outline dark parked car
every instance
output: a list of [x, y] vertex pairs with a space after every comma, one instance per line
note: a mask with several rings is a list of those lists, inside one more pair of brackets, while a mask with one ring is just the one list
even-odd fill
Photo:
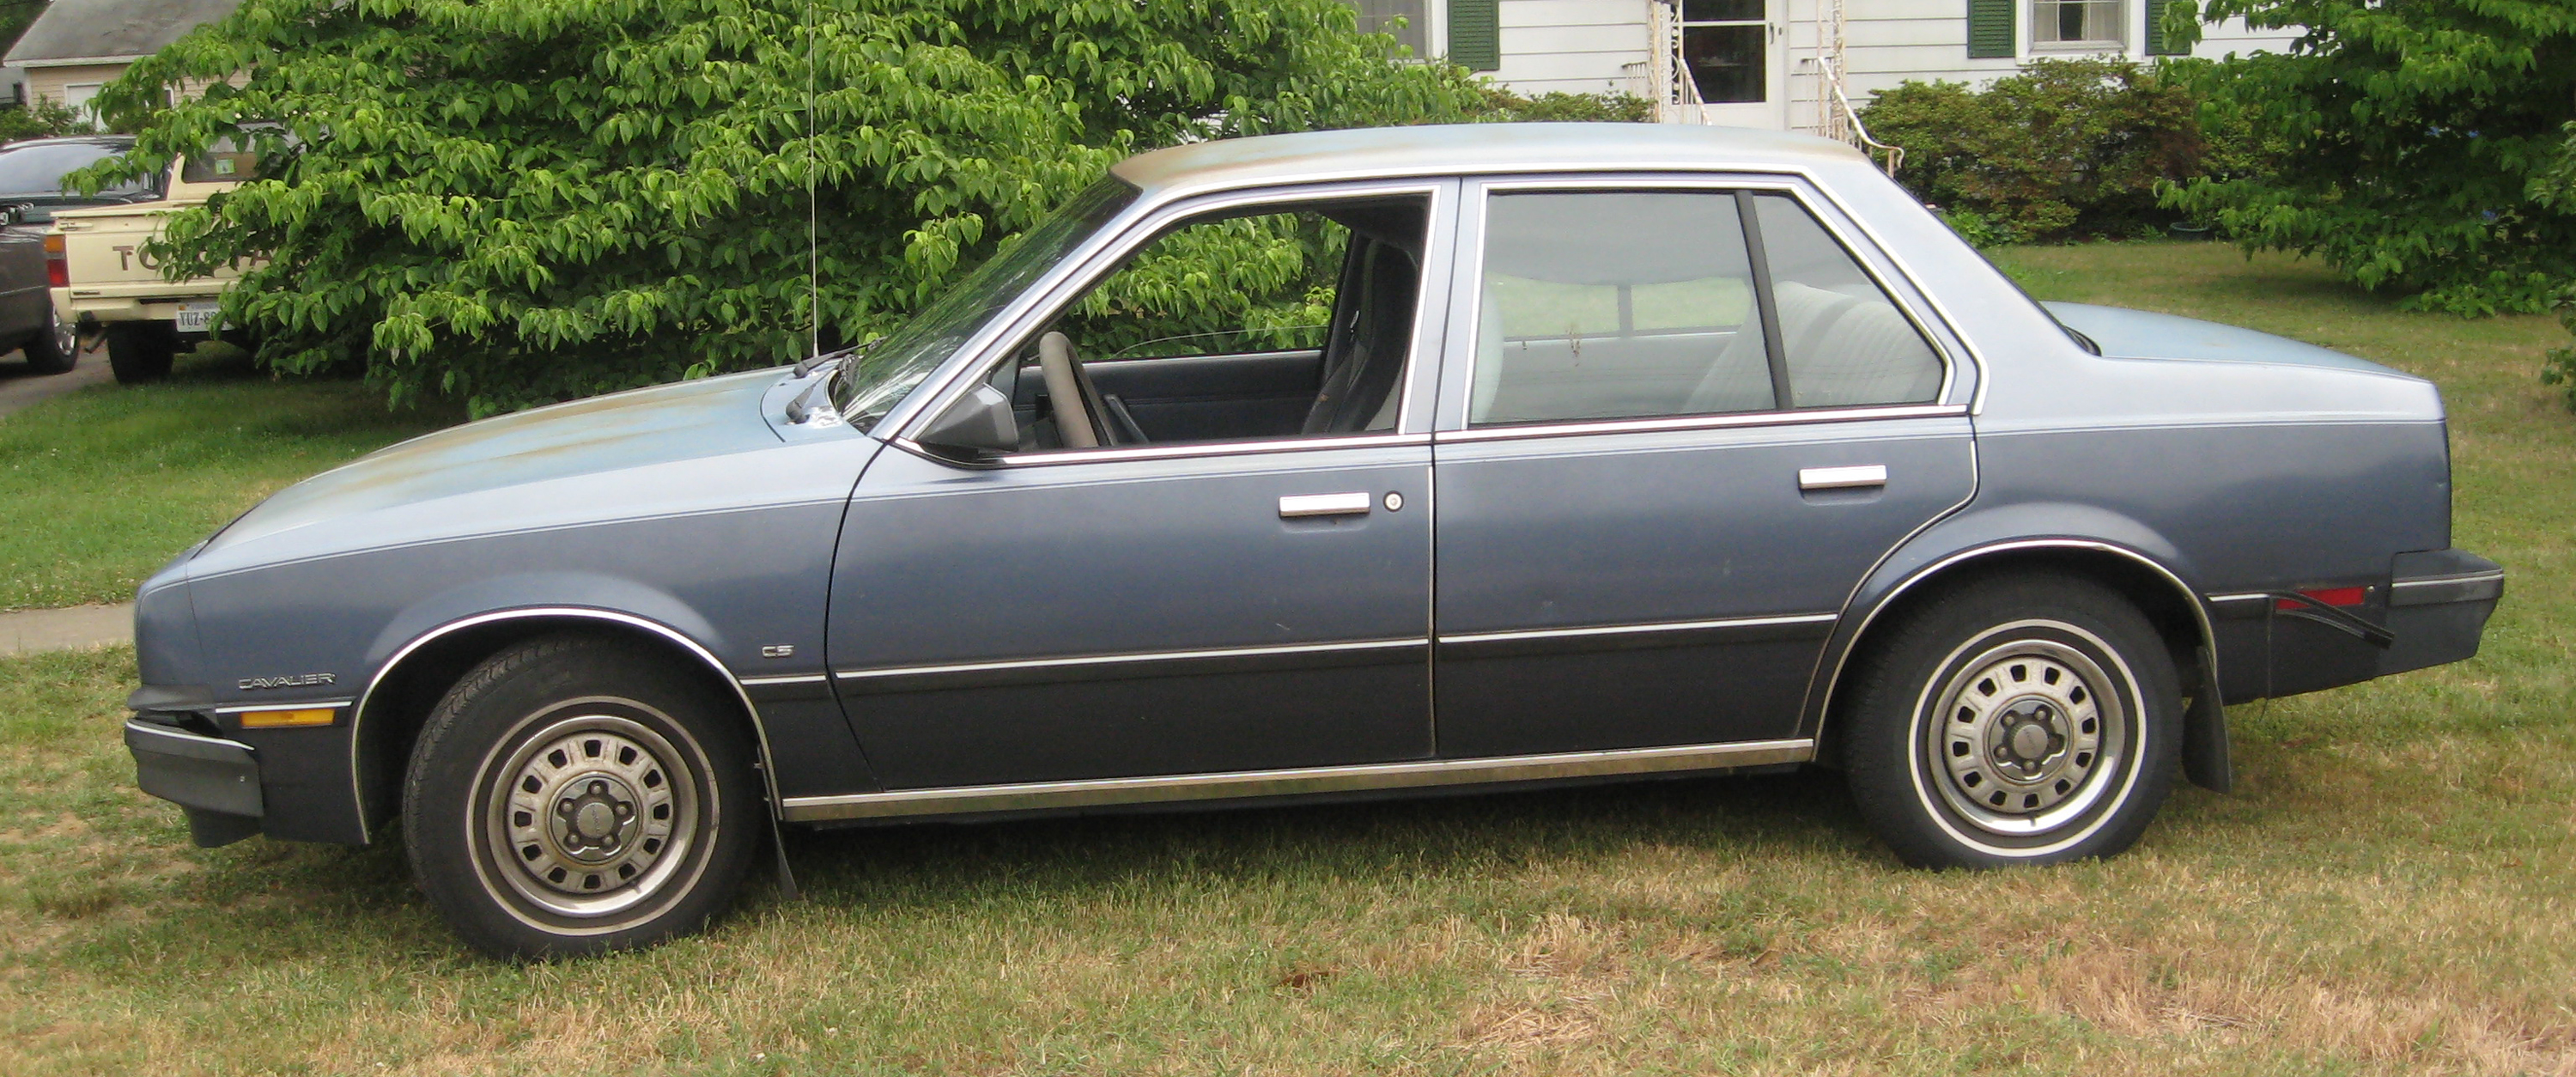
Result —
[[134, 143], [130, 136], [101, 135], [27, 140], [0, 146], [0, 215], [5, 215], [5, 228], [0, 228], [0, 352], [15, 347], [39, 373], [61, 373], [75, 368], [74, 327], [56, 317], [50, 291], [63, 269], [58, 246], [49, 247], [45, 231], [57, 210], [156, 200], [161, 192], [151, 183], [133, 183], [88, 195], [64, 191], [63, 178], [73, 171], [128, 151]]
[[[288, 488], [183, 555], [141, 588], [131, 745], [145, 790], [182, 804], [201, 844], [250, 836], [362, 844], [399, 818], [419, 880], [462, 935], [493, 952], [560, 955], [643, 943], [696, 928], [723, 906], [770, 828], [1831, 765], [1896, 854], [1920, 866], [2043, 864], [2120, 852], [2145, 829], [2177, 774], [2228, 784], [2224, 707], [2471, 657], [2503, 584], [2496, 565], [2451, 547], [2446, 420], [2432, 384], [2344, 355], [2235, 328], [2119, 309], [2035, 304], [1852, 149], [1799, 135], [1647, 125], [1522, 125], [1306, 134], [1193, 145], [1134, 157], [865, 353], [575, 402], [426, 435]], [[1265, 312], [1228, 332], [1171, 333], [1149, 297], [1232, 295], [1246, 266], [1196, 255], [1263, 234], [1328, 250], [1320, 327]]]

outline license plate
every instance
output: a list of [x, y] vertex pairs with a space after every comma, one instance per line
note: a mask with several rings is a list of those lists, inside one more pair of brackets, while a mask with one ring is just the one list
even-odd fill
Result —
[[175, 317], [175, 328], [181, 332], [206, 332], [217, 328], [220, 323], [219, 314], [220, 304], [213, 302], [183, 304]]

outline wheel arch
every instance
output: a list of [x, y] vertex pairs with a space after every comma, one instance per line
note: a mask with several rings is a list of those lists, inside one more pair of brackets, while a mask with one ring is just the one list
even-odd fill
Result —
[[686, 634], [662, 622], [624, 612], [573, 606], [551, 606], [492, 611], [449, 620], [410, 639], [380, 666], [353, 708], [350, 742], [353, 791], [363, 832], [371, 836], [377, 826], [400, 813], [400, 780], [426, 718], [451, 686], [482, 661], [519, 642], [554, 632], [583, 631], [640, 643], [662, 652], [701, 675], [739, 705], [741, 718], [753, 735], [768, 812], [778, 803], [768, 735], [757, 708], [744, 688], [708, 648]]
[[2215, 635], [2206, 607], [2179, 570], [2128, 544], [2093, 537], [2049, 537], [1989, 541], [1917, 561], [1912, 568], [1893, 572], [1894, 557], [1856, 595], [1829, 644], [1801, 723], [1817, 743], [1819, 760], [1831, 764], [1838, 758], [1834, 740], [1840, 725], [1831, 717], [1838, 693], [1853, 670], [1853, 661], [1904, 619], [1907, 612], [1955, 588], [1982, 579], [2019, 571], [2057, 571], [2100, 582], [2132, 601], [2157, 629], [2184, 675], [2186, 696], [2217, 683]]

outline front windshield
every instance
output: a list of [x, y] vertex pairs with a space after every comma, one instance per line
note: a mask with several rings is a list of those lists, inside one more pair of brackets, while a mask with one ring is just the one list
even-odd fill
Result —
[[1135, 187], [1113, 176], [1092, 185], [955, 285], [913, 319], [868, 349], [843, 375], [839, 409], [854, 429], [865, 430], [876, 424], [906, 394], [1030, 284], [1129, 205], [1140, 192]]

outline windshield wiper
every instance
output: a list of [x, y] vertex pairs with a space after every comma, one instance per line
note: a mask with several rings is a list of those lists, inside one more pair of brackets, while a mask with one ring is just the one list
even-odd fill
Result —
[[811, 357], [797, 364], [792, 371], [792, 377], [809, 377], [819, 370], [824, 374], [789, 401], [784, 411], [790, 424], [805, 425], [811, 418], [829, 426], [842, 420], [837, 409], [831, 406], [827, 398], [823, 406], [817, 408], [812, 401], [818, 392], [826, 392], [835, 379], [848, 368], [849, 363], [865, 353], [867, 345], [859, 345]]

